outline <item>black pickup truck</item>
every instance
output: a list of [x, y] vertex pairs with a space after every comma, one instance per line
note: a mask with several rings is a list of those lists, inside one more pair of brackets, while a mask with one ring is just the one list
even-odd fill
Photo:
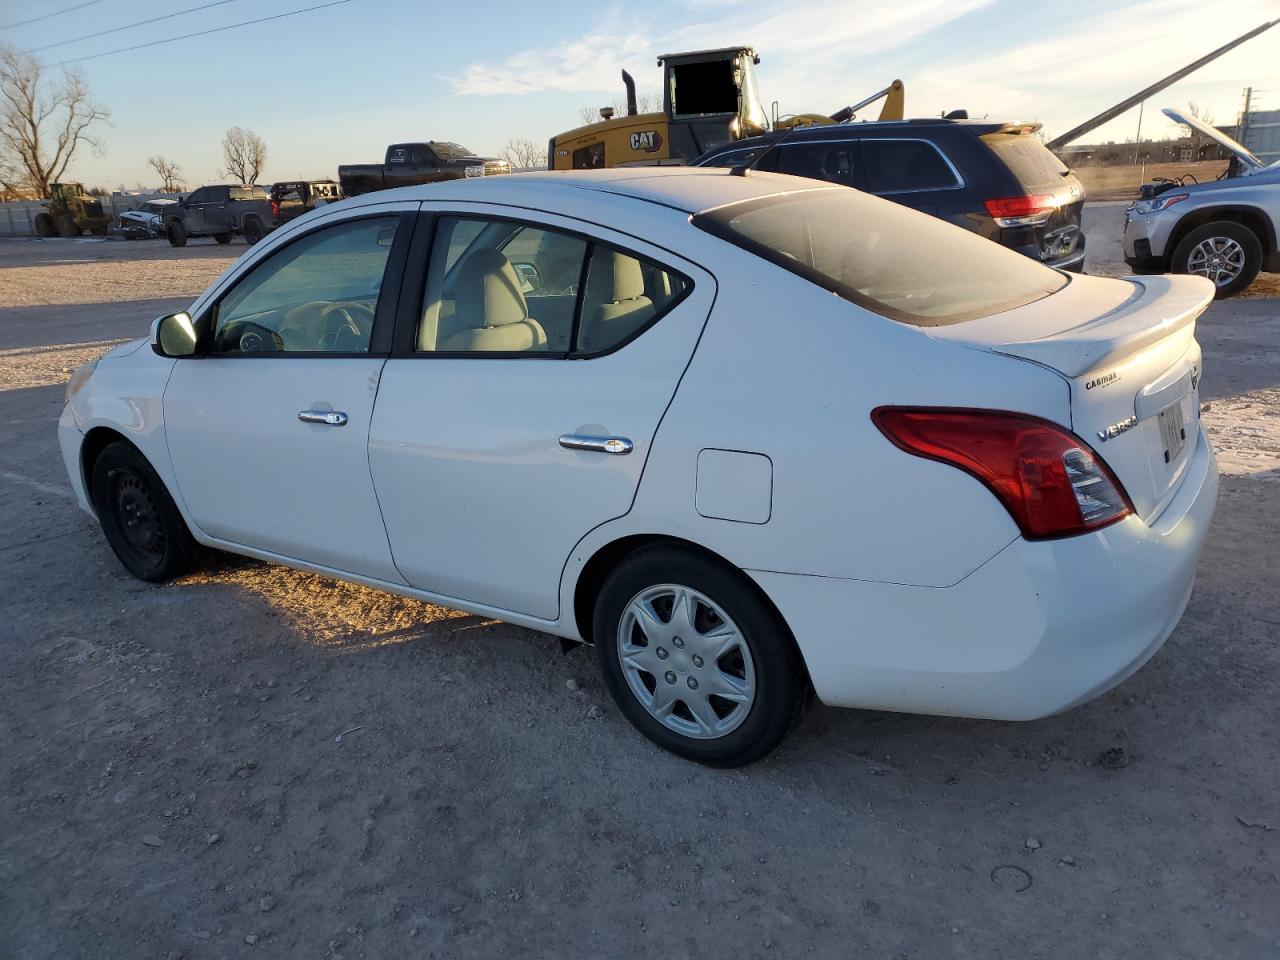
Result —
[[258, 186], [217, 185], [200, 187], [178, 203], [165, 217], [165, 231], [170, 244], [176, 247], [185, 246], [189, 238], [212, 236], [220, 244], [228, 244], [234, 235], [242, 235], [249, 246], [255, 244], [269, 231], [272, 218], [270, 198], [265, 188]]
[[466, 148], [451, 142], [431, 141], [427, 142], [394, 144], [387, 148], [384, 164], [341, 165], [337, 171], [344, 195], [349, 197], [380, 190], [467, 177], [496, 175], [510, 173], [510, 166], [505, 161], [478, 157]]
[[292, 181], [278, 182], [272, 185], [269, 195], [272, 218], [270, 228], [275, 229], [319, 207], [342, 199], [342, 193], [338, 184], [332, 180], [320, 180], [318, 181]]

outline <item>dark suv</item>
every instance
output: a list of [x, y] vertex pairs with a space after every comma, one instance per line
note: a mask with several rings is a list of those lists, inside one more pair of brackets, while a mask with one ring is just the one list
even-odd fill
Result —
[[948, 221], [1060, 269], [1082, 272], [1086, 243], [1080, 224], [1085, 195], [1081, 182], [1034, 135], [1040, 125], [940, 119], [917, 119], [904, 121], [849, 123], [800, 128], [737, 141], [705, 153], [693, 165], [729, 167], [750, 164], [752, 168], [820, 179], [866, 191]]

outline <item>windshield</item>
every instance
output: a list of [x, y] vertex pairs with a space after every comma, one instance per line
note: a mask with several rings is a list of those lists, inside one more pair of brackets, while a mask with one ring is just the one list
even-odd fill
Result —
[[439, 158], [444, 160], [476, 157], [475, 153], [457, 143], [449, 142], [430, 142], [429, 145]]
[[714, 208], [693, 218], [693, 224], [854, 303], [896, 321], [917, 326], [941, 326], [995, 314], [1039, 300], [1062, 288], [1069, 281], [1063, 274], [986, 239], [917, 211], [850, 189], [813, 189]]

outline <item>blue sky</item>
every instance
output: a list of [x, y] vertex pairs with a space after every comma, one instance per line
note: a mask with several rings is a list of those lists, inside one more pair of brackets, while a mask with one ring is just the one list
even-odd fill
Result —
[[[893, 0], [788, 4], [758, 0], [654, 0], [641, 4], [575, 3], [560, 1], [425, 4], [412, 0], [353, 0], [330, 9], [80, 63], [96, 98], [112, 110], [112, 125], [102, 130], [103, 155], [80, 154], [71, 171], [78, 180], [109, 186], [154, 182], [145, 158], [159, 152], [178, 162], [190, 185], [218, 180], [220, 138], [231, 125], [247, 126], [265, 138], [270, 152], [264, 180], [334, 176], [338, 163], [378, 161], [387, 142], [450, 138], [491, 156], [512, 136], [544, 143], [551, 134], [577, 125], [579, 107], [610, 102], [621, 95], [619, 68], [630, 69], [642, 91], [658, 91], [661, 75], [652, 58], [662, 52], [751, 43], [763, 56], [758, 75], [764, 100], [779, 100], [782, 112], [832, 112], [900, 77], [905, 83], [908, 116], [927, 116], [958, 107], [1005, 120], [1040, 120], [1051, 137], [1251, 27], [1280, 14], [1277, 0], [1206, 4], [1203, 0], [1077, 1], [1068, 5], [1007, 0]], [[1280, 25], [1149, 102], [1143, 136], [1174, 132], [1156, 108], [1195, 100], [1213, 111], [1219, 123], [1233, 122], [1246, 84], [1262, 88], [1261, 105], [1280, 108]], [[39, 53], [49, 64], [311, 5], [322, 0], [232, 0], [217, 7]], [[97, 0], [90, 7], [0, 33], [0, 40], [31, 49], [194, 6], [209, 0]], [[85, 0], [0, 0], [1, 27]], [[1090, 138], [1120, 140], [1135, 133], [1136, 109]]]

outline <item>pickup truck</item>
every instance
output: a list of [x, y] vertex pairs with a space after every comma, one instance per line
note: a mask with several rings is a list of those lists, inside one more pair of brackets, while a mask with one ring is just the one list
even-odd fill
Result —
[[200, 187], [178, 203], [165, 216], [165, 231], [170, 244], [176, 247], [185, 246], [189, 238], [211, 236], [220, 244], [229, 244], [234, 235], [242, 235], [248, 245], [252, 246], [264, 237], [270, 228], [272, 214], [269, 193], [261, 186], [216, 185]]
[[269, 195], [272, 218], [269, 227], [275, 229], [316, 208], [342, 199], [342, 193], [338, 184], [332, 180], [319, 180], [317, 181], [292, 181], [278, 182], [272, 185]]
[[505, 161], [478, 157], [471, 151], [453, 142], [428, 141], [428, 142], [394, 144], [388, 147], [384, 164], [343, 165], [338, 168], [339, 179], [344, 195], [350, 197], [379, 190], [468, 177], [505, 174], [510, 173], [510, 166]]

